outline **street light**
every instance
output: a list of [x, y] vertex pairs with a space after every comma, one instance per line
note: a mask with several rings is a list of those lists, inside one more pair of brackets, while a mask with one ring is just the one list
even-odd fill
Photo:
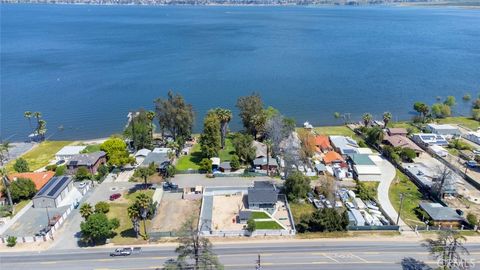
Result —
[[397, 218], [396, 225], [398, 225], [402, 209], [404, 197], [404, 194], [402, 193], [400, 193], [400, 203], [399, 212]]

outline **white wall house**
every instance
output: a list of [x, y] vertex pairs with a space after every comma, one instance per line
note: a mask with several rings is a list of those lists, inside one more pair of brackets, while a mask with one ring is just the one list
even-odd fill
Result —
[[55, 154], [55, 157], [57, 161], [64, 160], [66, 161], [73, 157], [73, 156], [78, 154], [86, 148], [86, 146], [65, 146], [59, 151]]
[[428, 124], [426, 128], [428, 132], [432, 132], [430, 133], [446, 136], [460, 136], [461, 134], [460, 130], [456, 127], [451, 125], [445, 124]]

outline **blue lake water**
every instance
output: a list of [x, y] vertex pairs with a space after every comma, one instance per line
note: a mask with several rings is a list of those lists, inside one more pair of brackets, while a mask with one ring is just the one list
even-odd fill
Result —
[[[334, 112], [349, 112], [355, 120], [368, 111], [379, 117], [383, 111], [391, 111], [396, 119], [410, 119], [412, 102], [420, 100], [433, 104], [437, 96], [455, 95], [458, 101], [456, 113], [468, 113], [468, 105], [460, 99], [467, 91], [475, 97], [480, 91], [480, 10], [436, 8], [360, 7], [190, 7], [43, 5], [1, 5], [1, 120], [1, 139], [22, 140], [28, 133], [28, 122], [23, 117], [24, 110], [42, 111], [52, 139], [76, 139], [102, 137], [122, 130], [128, 111], [142, 107], [152, 109], [154, 98], [165, 95], [169, 88], [179, 92], [194, 106], [197, 116], [196, 132], [201, 129], [201, 121], [206, 110], [218, 106], [234, 108], [237, 97], [258, 90], [266, 103], [279, 109], [283, 114], [293, 117], [300, 123], [307, 120], [316, 125], [339, 124], [333, 117]], [[240, 129], [240, 119], [235, 115], [231, 128]], [[65, 131], [56, 131], [61, 124]]]

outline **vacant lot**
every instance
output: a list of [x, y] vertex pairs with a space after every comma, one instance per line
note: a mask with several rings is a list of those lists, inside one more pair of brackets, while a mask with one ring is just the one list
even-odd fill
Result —
[[406, 223], [411, 226], [425, 224], [416, 216], [416, 209], [421, 201], [423, 196], [416, 185], [404, 174], [397, 169], [396, 179], [392, 183], [389, 189], [389, 197], [392, 204], [396, 211], [398, 212], [400, 207], [400, 197], [402, 193], [404, 197], [401, 215], [401, 219]]
[[303, 203], [290, 203], [290, 207], [294, 221], [297, 224], [304, 218], [311, 216], [316, 210], [314, 206], [310, 203], [307, 202]]
[[196, 201], [182, 200], [182, 193], [171, 193], [167, 192], [164, 193], [161, 201], [160, 206], [157, 210], [157, 215], [152, 221], [151, 231], [157, 232], [160, 231], [164, 232], [169, 231], [175, 231], [180, 229], [182, 225], [189, 217], [193, 216], [197, 219], [199, 217], [201, 200]]
[[[24, 158], [28, 162], [30, 170], [33, 171], [41, 168], [49, 164], [50, 161], [54, 159], [56, 153], [63, 147], [72, 143], [71, 141], [45, 141], [36, 146], [31, 150], [20, 157]], [[8, 171], [13, 171], [13, 165], [15, 160], [10, 161], [6, 166]]]
[[236, 223], [236, 218], [240, 210], [244, 210], [246, 197], [242, 195], [229, 195], [224, 196], [213, 196], [213, 205], [212, 224], [213, 230], [239, 230], [243, 229], [243, 224]]
[[319, 134], [331, 136], [329, 135], [340, 135], [347, 136], [351, 137], [355, 135], [353, 131], [346, 126], [342, 126], [344, 125], [340, 126], [329, 126], [315, 127], [314, 130]]

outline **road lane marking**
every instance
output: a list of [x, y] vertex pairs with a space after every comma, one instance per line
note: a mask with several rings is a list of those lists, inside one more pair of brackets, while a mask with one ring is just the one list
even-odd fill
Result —
[[351, 255], [356, 258], [357, 258], [362, 261], [366, 263], [370, 262], [352, 253]]
[[54, 261], [50, 261], [46, 262], [40, 262], [40, 264], [55, 264], [58, 262]]
[[322, 253], [323, 256], [336, 262], [337, 263], [339, 263], [339, 261], [330, 256], [325, 253]]

